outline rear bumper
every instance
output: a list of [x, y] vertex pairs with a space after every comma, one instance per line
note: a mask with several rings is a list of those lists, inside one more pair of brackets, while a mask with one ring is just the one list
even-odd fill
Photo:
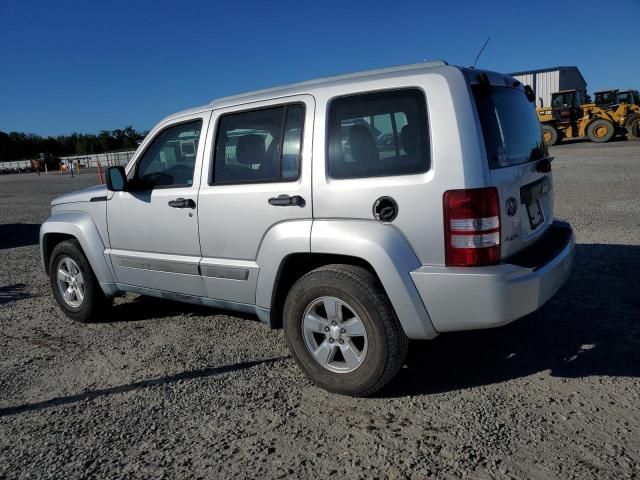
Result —
[[568, 278], [573, 260], [575, 240], [569, 223], [556, 220], [542, 239], [529, 249], [501, 264], [487, 267], [450, 267], [424, 266], [411, 272], [411, 276], [424, 303], [435, 329], [440, 332], [480, 329], [500, 326], [509, 323], [538, 309], [558, 291]]

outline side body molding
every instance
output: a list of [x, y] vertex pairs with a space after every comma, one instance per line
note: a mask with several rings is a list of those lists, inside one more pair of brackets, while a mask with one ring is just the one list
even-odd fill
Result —
[[422, 266], [405, 238], [393, 225], [370, 221], [346, 220], [314, 220], [311, 238], [311, 253], [341, 254], [360, 258], [368, 262], [376, 272], [393, 306], [399, 320], [407, 336], [412, 339], [432, 339], [438, 335], [432, 324], [421, 298], [410, 276], [410, 272]]
[[40, 228], [40, 249], [42, 265], [45, 273], [48, 273], [48, 265], [49, 259], [46, 255], [47, 238], [48, 234], [65, 234], [75, 237], [81, 246], [103, 291], [108, 295], [116, 294], [118, 290], [115, 284], [115, 278], [110, 263], [105, 256], [105, 246], [97, 228], [90, 215], [80, 211], [67, 211], [52, 215]]
[[312, 219], [283, 222], [277, 224], [267, 231], [260, 245], [256, 262], [259, 268], [256, 292], [256, 306], [271, 310], [271, 305], [274, 288], [281, 264], [288, 255], [296, 253], [310, 253], [310, 241], [312, 225]]

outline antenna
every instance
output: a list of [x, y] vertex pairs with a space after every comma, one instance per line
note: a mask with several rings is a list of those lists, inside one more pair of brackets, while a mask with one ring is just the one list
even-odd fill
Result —
[[483, 45], [474, 61], [472, 66], [469, 68], [475, 68], [475, 66], [477, 62], [487, 45], [491, 39], [491, 37], [489, 36]]

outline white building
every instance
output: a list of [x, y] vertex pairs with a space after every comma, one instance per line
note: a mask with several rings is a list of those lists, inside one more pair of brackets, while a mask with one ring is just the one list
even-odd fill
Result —
[[573, 66], [560, 66], [556, 67], [511, 73], [510, 74], [524, 84], [531, 86], [536, 95], [536, 102], [537, 106], [550, 106], [552, 93], [564, 90], [569, 90], [573, 89], [581, 91], [584, 100], [587, 90], [587, 83], [577, 67]]

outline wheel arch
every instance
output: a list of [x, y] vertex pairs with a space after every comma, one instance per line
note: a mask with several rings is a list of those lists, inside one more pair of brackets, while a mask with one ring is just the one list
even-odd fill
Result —
[[64, 241], [71, 240], [78, 240], [75, 236], [67, 233], [53, 232], [48, 232], [43, 235], [41, 241], [41, 252], [42, 266], [44, 271], [48, 276], [49, 272], [49, 265], [52, 252], [56, 246]]
[[[310, 244], [298, 244], [307, 248], [290, 249], [281, 255], [263, 255], [271, 263], [264, 265], [259, 261], [260, 270], [257, 287], [256, 302], [258, 306], [271, 310], [271, 326], [279, 326], [281, 322], [282, 303], [290, 287], [301, 276], [317, 267], [328, 264], [343, 263], [361, 266], [367, 269], [379, 280], [387, 295], [406, 334], [410, 338], [429, 339], [437, 336], [422, 300], [410, 276], [410, 272], [422, 266], [411, 247], [399, 230], [392, 225], [376, 222], [353, 220], [314, 220], [311, 228], [309, 224]], [[286, 242], [279, 242], [280, 247]]]
[[361, 258], [347, 255], [305, 252], [299, 252], [287, 255], [279, 265], [273, 286], [271, 297], [271, 324], [273, 328], [278, 328], [282, 327], [282, 313], [285, 299], [288, 292], [295, 282], [300, 278], [311, 271], [322, 266], [333, 264], [346, 264], [359, 266], [367, 270], [379, 280], [374, 268], [365, 260]]
[[77, 240], [105, 294], [115, 294], [115, 278], [111, 267], [104, 254], [105, 247], [97, 227], [90, 216], [83, 212], [65, 212], [51, 216], [40, 228], [40, 251], [42, 266], [45, 273], [49, 274], [50, 257], [56, 245], [66, 240]]

